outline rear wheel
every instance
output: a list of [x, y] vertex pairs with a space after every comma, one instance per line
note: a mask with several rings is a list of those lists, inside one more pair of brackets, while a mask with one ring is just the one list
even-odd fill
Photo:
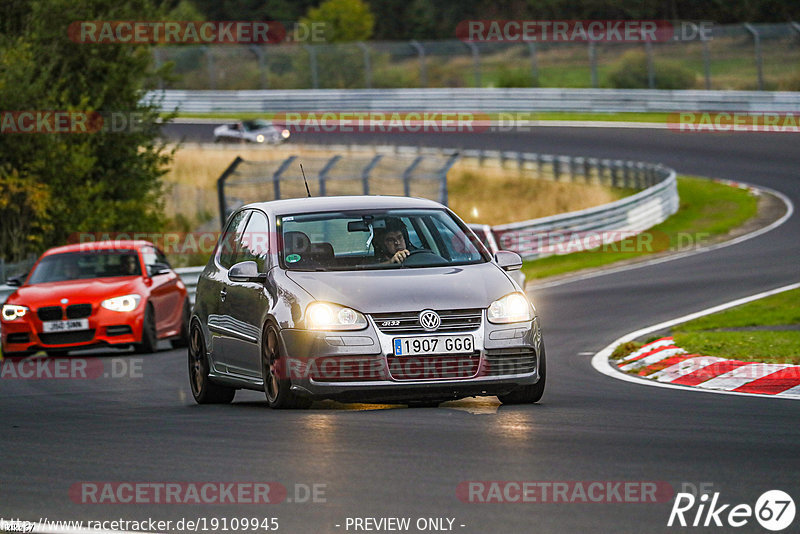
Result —
[[156, 352], [157, 344], [157, 339], [154, 313], [152, 305], [147, 304], [143, 321], [141, 342], [135, 345], [135, 353], [151, 353]]
[[179, 337], [170, 341], [171, 345], [174, 349], [187, 347], [189, 343], [189, 324], [191, 316], [191, 310], [188, 298], [184, 303], [182, 315], [181, 329]]
[[232, 401], [236, 393], [236, 389], [216, 384], [211, 381], [208, 375], [210, 369], [203, 334], [199, 325], [195, 324], [191, 327], [188, 351], [188, 366], [190, 385], [194, 399], [199, 404], [224, 404]]
[[309, 407], [312, 403], [311, 399], [300, 396], [291, 391], [291, 380], [282, 369], [287, 367], [285, 356], [281, 350], [277, 329], [271, 324], [266, 327], [262, 342], [262, 374], [265, 394], [270, 407], [277, 409], [304, 409]]
[[546, 377], [546, 359], [544, 346], [543, 343], [539, 363], [539, 371], [540, 377], [538, 382], [534, 384], [520, 387], [504, 395], [498, 395], [499, 400], [504, 404], [528, 404], [538, 402], [542, 397], [545, 389]]

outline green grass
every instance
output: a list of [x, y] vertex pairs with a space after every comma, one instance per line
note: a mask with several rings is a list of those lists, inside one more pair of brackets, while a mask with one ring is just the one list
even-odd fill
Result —
[[704, 179], [682, 176], [677, 179], [680, 202], [679, 211], [664, 222], [637, 236], [606, 247], [568, 254], [551, 256], [523, 263], [523, 270], [529, 280], [558, 275], [585, 269], [605, 266], [622, 261], [647, 256], [667, 251], [675, 251], [707, 244], [716, 236], [722, 235], [742, 224], [757, 213], [757, 199], [747, 191]]
[[[692, 353], [756, 362], [800, 364], [800, 330], [780, 329], [784, 325], [800, 325], [800, 288], [762, 299], [677, 326], [671, 331], [677, 345]], [[725, 331], [729, 329], [740, 329], [761, 326], [771, 327], [771, 330], [751, 330]]]

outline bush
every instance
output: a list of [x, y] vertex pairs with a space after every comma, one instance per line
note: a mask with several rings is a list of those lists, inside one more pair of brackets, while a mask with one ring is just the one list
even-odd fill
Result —
[[503, 67], [498, 70], [496, 78], [496, 86], [503, 88], [528, 87], [536, 87], [539, 85], [537, 80], [529, 69], [524, 69], [520, 68], [516, 69], [510, 69]]
[[[627, 52], [617, 61], [608, 74], [608, 83], [613, 88], [626, 89], [644, 89], [649, 88], [648, 80], [647, 57], [643, 51], [636, 50]], [[654, 60], [655, 82], [655, 89], [689, 89], [695, 87], [696, 77], [694, 72], [673, 62]]]

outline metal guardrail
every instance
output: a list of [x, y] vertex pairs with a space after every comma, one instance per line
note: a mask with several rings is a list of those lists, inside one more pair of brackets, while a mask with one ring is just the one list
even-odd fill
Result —
[[[451, 148], [409, 147], [398, 146], [386, 147], [368, 147], [353, 145], [325, 145], [329, 149], [338, 149], [348, 152], [367, 148], [378, 151], [391, 151], [397, 154], [428, 154], [451, 158], [457, 153], [461, 159], [473, 159], [481, 165], [492, 159], [501, 165], [516, 164], [519, 168], [535, 171], [538, 177], [560, 181], [599, 183], [619, 187], [642, 189], [638, 193], [611, 203], [579, 211], [519, 222], [496, 226], [492, 229], [499, 236], [501, 247], [516, 251], [528, 260], [547, 254], [541, 250], [539, 237], [543, 234], [566, 236], [590, 232], [609, 232], [620, 238], [643, 231], [661, 222], [677, 211], [679, 203], [675, 171], [658, 164], [629, 161], [527, 153], [473, 150], [458, 151]], [[175, 268], [184, 282], [193, 303], [198, 279], [204, 267]], [[0, 285], [0, 303], [4, 301], [14, 290], [12, 286]]]
[[296, 90], [204, 91], [169, 90], [149, 93], [149, 97], [163, 97], [161, 107], [165, 112], [179, 107], [181, 112], [198, 113], [226, 112], [259, 113], [301, 111], [455, 111], [478, 112], [519, 111], [628, 112], [730, 111], [747, 112], [796, 112], [800, 107], [800, 92], [664, 90], [508, 88], [446, 88], [442, 89]]

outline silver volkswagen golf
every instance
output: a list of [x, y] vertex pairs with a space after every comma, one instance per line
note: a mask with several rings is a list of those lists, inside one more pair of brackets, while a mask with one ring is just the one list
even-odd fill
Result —
[[531, 403], [539, 401], [544, 391], [546, 370], [544, 342], [535, 308], [508, 272], [521, 268], [521, 258], [513, 252], [490, 253], [454, 213], [439, 203], [417, 198], [373, 196], [342, 196], [283, 200], [246, 205], [232, 214], [199, 281], [191, 323], [188, 357], [190, 385], [197, 403], [231, 403], [237, 389], [263, 390], [272, 408], [304, 408], [316, 399], [401, 402], [413, 405], [428, 405], [469, 396], [496, 395], [504, 403]]

